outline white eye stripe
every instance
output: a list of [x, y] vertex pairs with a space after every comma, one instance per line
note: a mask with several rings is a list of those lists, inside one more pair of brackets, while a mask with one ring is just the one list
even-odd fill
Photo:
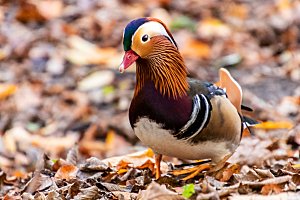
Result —
[[137, 33], [141, 30], [143, 34], [142, 38], [146, 33], [151, 39], [151, 37], [159, 35], [163, 35], [169, 38], [169, 39], [176, 48], [176, 45], [170, 36], [167, 32], [165, 28], [161, 23], [154, 21], [149, 21], [151, 22], [147, 22], [142, 25], [136, 30], [131, 39], [133, 42], [133, 39]]

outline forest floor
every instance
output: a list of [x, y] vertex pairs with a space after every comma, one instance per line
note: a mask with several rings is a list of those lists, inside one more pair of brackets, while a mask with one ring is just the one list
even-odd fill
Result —
[[[27, 0], [17, 1], [1, 0], [0, 6], [0, 198], [5, 200], [26, 199], [183, 199], [281, 199], [300, 199], [300, 193], [300, 47], [300, 2], [296, 0], [234, 1], [157, 0], [151, 1], [111, 0], [107, 1], [95, 0]], [[143, 16], [159, 17], [170, 29], [184, 58], [191, 77], [214, 82], [218, 80], [218, 68], [226, 67], [242, 86], [244, 104], [254, 109], [254, 112], [245, 113], [261, 122], [258, 126], [251, 128], [252, 135], [245, 131], [240, 145], [225, 167], [217, 174], [212, 175], [204, 172], [187, 181], [182, 180], [183, 176], [175, 176], [170, 173], [178, 165], [189, 162], [165, 156], [162, 163], [163, 177], [155, 181], [153, 152], [142, 145], [133, 132], [129, 124], [128, 111], [135, 83], [135, 74], [134, 67], [122, 75], [117, 71], [123, 55], [122, 42], [122, 32], [128, 21]]]

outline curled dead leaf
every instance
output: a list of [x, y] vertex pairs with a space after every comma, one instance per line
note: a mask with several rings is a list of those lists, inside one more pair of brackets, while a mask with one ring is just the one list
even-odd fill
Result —
[[50, 177], [40, 173], [41, 172], [36, 171], [34, 174], [33, 178], [29, 181], [28, 181], [23, 190], [24, 192], [32, 194], [33, 193], [37, 191], [41, 191], [52, 186], [53, 182], [51, 178]]

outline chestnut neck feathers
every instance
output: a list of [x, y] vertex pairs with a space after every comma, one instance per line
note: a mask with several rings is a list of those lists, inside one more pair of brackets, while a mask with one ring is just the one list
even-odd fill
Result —
[[187, 71], [183, 59], [175, 46], [164, 36], [156, 36], [152, 38], [153, 44], [153, 48], [151, 52], [147, 57], [143, 58], [139, 58], [136, 62], [137, 69], [136, 74], [136, 78], [135, 97], [141, 91], [144, 85], [148, 81], [152, 81], [154, 84], [156, 89], [164, 96], [166, 95], [167, 97], [176, 99], [186, 95], [189, 87], [186, 77], [187, 77]]

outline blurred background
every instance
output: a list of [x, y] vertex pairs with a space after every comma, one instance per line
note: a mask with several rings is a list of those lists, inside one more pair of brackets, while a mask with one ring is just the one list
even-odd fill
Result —
[[[300, 116], [299, 112], [300, 98], [300, 2], [296, 0], [268, 0], [262, 1], [234, 0], [230, 1], [166, 0], [140, 1], [126, 0], [0, 0], [0, 168], [8, 173], [22, 174], [27, 171], [33, 171], [40, 156], [44, 152], [53, 159], [64, 158], [68, 150], [77, 144], [81, 155], [85, 157], [95, 156], [102, 159], [108, 157], [130, 153], [143, 148], [131, 129], [128, 118], [128, 110], [133, 93], [135, 81], [134, 67], [122, 75], [117, 71], [123, 55], [122, 42], [122, 32], [127, 23], [133, 19], [145, 16], [157, 17], [166, 23], [173, 35], [185, 60], [191, 77], [213, 82], [218, 80], [218, 68], [226, 66], [242, 86], [244, 93], [244, 104], [252, 107], [255, 111], [249, 115], [261, 121], [269, 121], [259, 129], [253, 130], [260, 140], [267, 140], [272, 135], [277, 135], [277, 140], [282, 140], [284, 145], [294, 146], [282, 150], [286, 155], [299, 156], [300, 133]], [[252, 143], [253, 149], [258, 143]], [[247, 153], [252, 151], [246, 147]]]

